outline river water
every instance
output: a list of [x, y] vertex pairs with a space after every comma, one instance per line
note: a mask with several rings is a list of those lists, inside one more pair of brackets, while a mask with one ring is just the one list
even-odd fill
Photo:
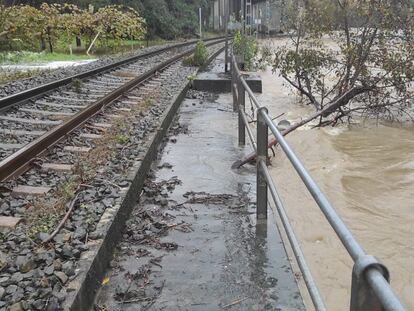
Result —
[[[409, 125], [365, 123], [357, 125], [318, 129], [302, 128], [288, 135], [287, 139], [302, 161], [364, 249], [387, 265], [391, 273], [391, 284], [407, 308], [414, 310], [414, 126]], [[281, 150], [277, 148], [276, 157], [272, 159], [271, 171], [309, 265], [329, 310], [349, 310], [352, 261], [326, 220]], [[310, 107], [298, 104], [298, 99], [281, 79], [269, 70], [261, 73], [263, 80], [263, 93], [259, 97], [262, 104], [268, 106], [272, 117], [284, 113], [283, 118], [293, 122], [313, 111]]]

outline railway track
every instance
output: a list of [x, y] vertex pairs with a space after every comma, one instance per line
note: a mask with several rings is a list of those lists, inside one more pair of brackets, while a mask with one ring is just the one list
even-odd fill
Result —
[[[65, 106], [51, 106], [51, 111], [68, 112], [66, 106], [82, 106], [73, 109], [72, 114], [57, 118], [53, 114], [45, 115], [25, 110], [26, 118], [36, 116], [39, 121], [61, 121], [48, 127], [28, 128], [24, 125], [19, 129], [10, 127], [16, 123], [9, 121], [9, 128], [1, 127], [2, 137], [16, 131], [23, 131], [14, 137], [27, 137], [31, 133], [24, 146], [1, 161], [4, 176], [15, 177], [0, 183], [0, 246], [0, 293], [4, 288], [1, 308], [40, 310], [58, 310], [62, 309], [85, 310], [93, 303], [93, 298], [101, 282], [102, 274], [110, 259], [110, 253], [121, 233], [121, 229], [130, 209], [142, 191], [142, 184], [177, 108], [188, 87], [188, 76], [196, 74], [197, 68], [185, 66], [180, 60], [193, 51], [190, 47], [164, 56], [154, 65], [147, 67], [122, 85], [115, 85], [88, 101], [65, 102]], [[21, 101], [3, 112], [2, 116], [24, 109], [35, 109], [29, 105], [66, 89], [69, 85], [53, 89], [28, 101]], [[222, 51], [224, 46], [220, 39], [209, 42], [207, 48], [210, 59]], [[102, 79], [100, 75], [83, 80], [81, 89], [92, 89], [87, 95], [98, 89], [97, 83], [87, 84], [95, 79]], [[50, 104], [64, 104], [57, 99]], [[91, 261], [96, 256], [100, 259]]]
[[[88, 131], [82, 134], [79, 138], [86, 141], [83, 147], [68, 145], [65, 150], [73, 153], [86, 152], [91, 144], [87, 141], [99, 138], [101, 133], [111, 125], [121, 112], [128, 112], [128, 107], [135, 104], [144, 98], [125, 93], [139, 86], [143, 90], [152, 88], [161, 82], [152, 78], [184, 57], [192, 53], [195, 41], [172, 46], [130, 58], [96, 69], [47, 84], [6, 97], [0, 99], [0, 181], [4, 182], [18, 176], [29, 169], [37, 158], [74, 130], [78, 128], [110, 105], [113, 105], [112, 114], [108, 114], [99, 122], [92, 122], [87, 125]], [[52, 163], [45, 163], [43, 167], [58, 170], [70, 170], [70, 164]], [[224, 41], [223, 38], [207, 40], [207, 46], [212, 46]]]

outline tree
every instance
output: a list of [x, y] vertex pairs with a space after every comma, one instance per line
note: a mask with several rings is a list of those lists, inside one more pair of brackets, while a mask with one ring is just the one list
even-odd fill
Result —
[[112, 5], [100, 8], [97, 12], [93, 13], [88, 10], [83, 10], [73, 4], [51, 4], [43, 3], [39, 9], [28, 5], [0, 6], [0, 40], [3, 40], [9, 44], [9, 49], [13, 49], [13, 46], [26, 48], [31, 47], [40, 40], [41, 44], [41, 50], [45, 49], [46, 41], [49, 47], [50, 52], [53, 52], [57, 42], [71, 44], [76, 37], [78, 45], [81, 37], [85, 36], [91, 40], [99, 31], [101, 40], [107, 41], [112, 38], [111, 44], [118, 44], [122, 39], [143, 39], [146, 31], [144, 20], [137, 11], [129, 7]]
[[[335, 125], [339, 122], [347, 122], [357, 115], [365, 117], [385, 118], [389, 120], [397, 120], [405, 116], [413, 120], [412, 113], [414, 70], [414, 25], [413, 4], [408, 0], [304, 0], [300, 6], [290, 10], [289, 23], [292, 28], [289, 44], [276, 49], [274, 59], [272, 60], [274, 71], [284, 78], [286, 82], [298, 92], [306, 103], [314, 107], [315, 113], [292, 125], [281, 134], [286, 135], [307, 123], [317, 120], [317, 126]], [[269, 145], [277, 144], [276, 140], [271, 140]]]
[[117, 5], [102, 7], [95, 14], [96, 19], [97, 31], [101, 32], [104, 39], [113, 39], [114, 41], [118, 41], [122, 39], [143, 39], [143, 35], [145, 34], [145, 23], [144, 19], [140, 17], [139, 13], [135, 10], [129, 7], [125, 7]]

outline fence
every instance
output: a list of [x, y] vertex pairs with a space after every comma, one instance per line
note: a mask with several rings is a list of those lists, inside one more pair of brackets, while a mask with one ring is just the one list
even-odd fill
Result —
[[[238, 138], [240, 146], [245, 144], [247, 132], [252, 147], [256, 152], [257, 180], [257, 221], [263, 221], [267, 219], [268, 195], [269, 190], [284, 228], [314, 306], [317, 311], [327, 310], [324, 303], [303, 254], [273, 180], [267, 167], [268, 151], [268, 135], [269, 129], [276, 139], [280, 147], [291, 163], [346, 249], [354, 262], [352, 273], [351, 296], [350, 311], [401, 311], [405, 309], [389, 285], [389, 270], [375, 258], [364, 251], [318, 186], [289, 145], [269, 115], [266, 107], [262, 107], [241, 73], [234, 55], [231, 55], [231, 66], [233, 102], [233, 109], [238, 112]], [[246, 92], [257, 110], [257, 129], [256, 140], [250, 128], [245, 111], [245, 102]]]

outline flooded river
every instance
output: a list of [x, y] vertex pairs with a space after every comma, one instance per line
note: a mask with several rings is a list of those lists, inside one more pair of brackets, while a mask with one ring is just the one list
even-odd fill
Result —
[[[359, 242], [368, 253], [374, 255], [389, 267], [391, 274], [391, 284], [408, 309], [414, 310], [414, 172], [414, 126], [382, 125], [365, 123], [358, 126], [316, 129], [305, 128], [291, 133], [287, 138], [289, 142]], [[288, 161], [278, 149], [272, 163], [272, 173], [310, 267], [329, 310], [349, 310], [352, 261], [326, 220]], [[282, 80], [268, 71], [263, 73], [263, 94], [259, 96], [261, 102], [268, 107], [273, 116], [285, 113], [283, 117], [292, 122], [312, 112], [310, 107], [297, 104], [297, 98], [284, 86]]]

